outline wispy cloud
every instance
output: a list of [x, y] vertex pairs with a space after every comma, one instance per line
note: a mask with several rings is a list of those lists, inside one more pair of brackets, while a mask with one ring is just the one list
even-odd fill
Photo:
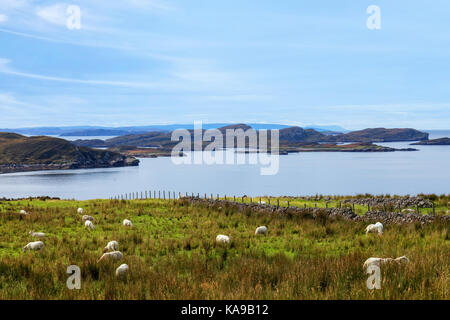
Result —
[[37, 74], [33, 73], [29, 73], [17, 71], [10, 67], [10, 60], [2, 58], [0, 58], [0, 73], [12, 75], [27, 78], [41, 80], [61, 82], [77, 84], [109, 86], [135, 88], [154, 88], [159, 87], [158, 83], [146, 82], [140, 82], [118, 81], [95, 80], [91, 80], [71, 78], [60, 77]]
[[4, 22], [8, 21], [8, 16], [4, 14], [0, 14], [0, 23], [4, 23]]

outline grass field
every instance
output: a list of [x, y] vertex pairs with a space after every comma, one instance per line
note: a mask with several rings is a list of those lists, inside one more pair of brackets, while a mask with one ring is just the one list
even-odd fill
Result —
[[[183, 201], [144, 200], [126, 201], [113, 200], [79, 201], [56, 201], [25, 200], [0, 202], [0, 299], [450, 299], [450, 225], [446, 223], [435, 223], [423, 226], [417, 224], [385, 226], [384, 235], [364, 235], [365, 223], [323, 219], [313, 220], [306, 217], [285, 217], [258, 214], [250, 211], [238, 212], [234, 206], [209, 208]], [[363, 268], [364, 261], [370, 257], [396, 257], [405, 255], [410, 259], [410, 263], [403, 265], [387, 265], [382, 267], [382, 288], [378, 290], [367, 290], [366, 283], [368, 276]], [[96, 263], [104, 247], [110, 240], [117, 240], [124, 257], [123, 261]], [[81, 290], [69, 290], [66, 286], [67, 275], [66, 270], [69, 265], [79, 265], [82, 275]], [[44, 250], [24, 253], [21, 247], [35, 240], [28, 234], [30, 230], [47, 233]], [[91, 231], [86, 230], [77, 211], [78, 206], [84, 208], [84, 213], [94, 217], [96, 229]], [[131, 268], [128, 276], [122, 279], [116, 278], [113, 271], [124, 262]], [[231, 244], [224, 246], [215, 244], [215, 238], [219, 233], [231, 236]], [[269, 227], [268, 236], [254, 236], [254, 230], [262, 224]], [[122, 222], [126, 217], [133, 222], [134, 228], [123, 227]], [[31, 214], [22, 218], [18, 213], [22, 208]]]

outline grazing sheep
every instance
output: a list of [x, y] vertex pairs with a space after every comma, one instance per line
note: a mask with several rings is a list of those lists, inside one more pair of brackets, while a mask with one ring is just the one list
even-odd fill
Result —
[[105, 259], [120, 260], [124, 257], [120, 251], [114, 251], [112, 252], [108, 252], [103, 254], [97, 262], [98, 263], [103, 260]]
[[85, 227], [89, 229], [94, 230], [95, 228], [93, 224], [90, 220], [86, 220], [85, 223]]
[[127, 274], [129, 270], [129, 268], [127, 264], [123, 264], [121, 265], [117, 268], [115, 272], [116, 276], [123, 276]]
[[83, 222], [88, 221], [88, 220], [93, 222], [94, 220], [95, 219], [91, 216], [87, 215], [83, 215], [82, 220]]
[[37, 241], [35, 242], [31, 242], [27, 244], [27, 245], [23, 247], [23, 250], [24, 252], [28, 250], [40, 250], [44, 248], [44, 243], [41, 241]]
[[370, 258], [366, 260], [363, 266], [364, 270], [365, 269], [372, 265], [377, 265], [379, 268], [382, 264], [395, 262], [400, 263], [409, 263], [409, 259], [405, 256], [403, 256], [395, 259], [391, 258]]
[[19, 214], [21, 215], [25, 215], [25, 216], [30, 214], [28, 213], [24, 210], [20, 210]]
[[77, 211], [78, 214], [83, 214], [83, 209], [82, 208], [78, 208]]
[[216, 243], [227, 244], [230, 242], [230, 238], [228, 236], [224, 235], [218, 235], [216, 238]]
[[29, 234], [33, 237], [45, 237], [45, 233], [39, 232], [30, 231]]
[[103, 250], [103, 252], [112, 251], [117, 251], [119, 247], [119, 245], [117, 241], [110, 241], [107, 245]]
[[405, 213], [414, 213], [416, 212], [412, 209], [404, 209], [400, 212]]
[[260, 235], [258, 234], [265, 235], [266, 235], [267, 231], [267, 227], [265, 226], [261, 226], [257, 228], [255, 232], [255, 235]]
[[382, 233], [383, 235], [383, 225], [379, 222], [375, 223], [377, 224], [371, 224], [366, 227], [366, 235], [371, 232], [376, 232], [381, 235]]
[[124, 219], [123, 222], [123, 226], [125, 226], [132, 227], [133, 225], [131, 221], [127, 219]]
[[266, 204], [266, 202], [265, 201], [261, 201], [260, 204]]

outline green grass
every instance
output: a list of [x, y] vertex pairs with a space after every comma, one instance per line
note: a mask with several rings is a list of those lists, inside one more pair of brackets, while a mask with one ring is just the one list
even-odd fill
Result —
[[[376, 235], [364, 236], [365, 223], [338, 220], [312, 220], [306, 217], [282, 217], [275, 215], [264, 215], [248, 211], [239, 212], [235, 206], [208, 207], [201, 205], [192, 206], [186, 201], [141, 200], [129, 201], [32, 201], [0, 202], [0, 299], [450, 299], [450, 224], [438, 222], [424, 226], [415, 224], [386, 226], [382, 238]], [[382, 290], [371, 291], [366, 288], [367, 275], [361, 266], [368, 257], [395, 257], [406, 255], [412, 262], [406, 265], [390, 265], [382, 268]], [[102, 253], [102, 249], [110, 240], [118, 240], [124, 260], [117, 262], [95, 263]], [[27, 234], [30, 230], [46, 232], [45, 249], [41, 252], [22, 252], [22, 247], [33, 239]], [[73, 264], [80, 266], [82, 274], [82, 290], [68, 290], [66, 268]], [[95, 217], [96, 230], [90, 232], [86, 230], [77, 211], [77, 207], [84, 207], [85, 213]], [[126, 279], [116, 279], [113, 271], [122, 263], [129, 264], [130, 272]], [[231, 244], [227, 246], [216, 245], [214, 240], [218, 233], [231, 236]], [[254, 229], [261, 225], [269, 226], [268, 236], [254, 236]], [[122, 227], [122, 221], [126, 217], [134, 223], [133, 229]], [[31, 213], [22, 219], [18, 213], [21, 208]]]

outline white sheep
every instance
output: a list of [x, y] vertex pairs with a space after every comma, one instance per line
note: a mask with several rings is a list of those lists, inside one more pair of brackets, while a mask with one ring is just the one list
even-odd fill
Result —
[[25, 215], [25, 216], [30, 214], [28, 213], [24, 210], [20, 210], [19, 214], [21, 215]]
[[111, 240], [103, 250], [103, 252], [112, 251], [117, 251], [119, 247], [119, 243], [117, 241], [113, 240], [112, 242]]
[[121, 265], [117, 268], [115, 272], [116, 276], [123, 276], [127, 274], [129, 270], [129, 268], [127, 264], [123, 264]]
[[39, 232], [30, 231], [29, 234], [33, 237], [44, 237], [46, 236], [45, 233]]
[[267, 227], [265, 226], [261, 226], [257, 228], [255, 232], [255, 235], [266, 235], [267, 231]]
[[372, 257], [368, 259], [367, 259], [364, 264], [363, 267], [365, 269], [372, 265], [375, 265], [379, 267], [383, 264], [388, 263], [386, 262], [390, 262], [394, 259], [390, 258], [376, 258]]
[[367, 226], [365, 232], [366, 230], [366, 235], [371, 232], [376, 232], [381, 235], [382, 233], [383, 235], [383, 225], [379, 222], [375, 223], [377, 224], [371, 224]]
[[363, 266], [364, 270], [365, 269], [372, 265], [375, 265], [379, 267], [383, 264], [395, 262], [400, 263], [409, 263], [409, 259], [405, 256], [403, 256], [395, 259], [391, 258], [373, 258], [373, 257], [366, 260]]
[[78, 208], [77, 211], [78, 214], [83, 214], [83, 209], [82, 208]]
[[226, 244], [230, 243], [230, 238], [228, 236], [224, 235], [218, 235], [216, 238], [216, 243]]
[[84, 222], [88, 220], [93, 222], [94, 220], [95, 219], [91, 216], [87, 215], [83, 215], [82, 220]]
[[411, 209], [404, 209], [400, 212], [405, 213], [415, 213], [415, 210]]
[[131, 221], [127, 219], [124, 219], [123, 222], [123, 226], [125, 226], [132, 227], [133, 225]]
[[22, 250], [25, 252], [27, 250], [40, 250], [44, 248], [44, 243], [41, 241], [37, 241], [35, 242], [31, 242], [24, 246]]
[[112, 251], [114, 252], [109, 252], [105, 253], [101, 256], [97, 262], [97, 263], [105, 259], [117, 260], [121, 260], [123, 257], [122, 253], [119, 251]]
[[93, 223], [91, 222], [93, 221], [87, 220], [85, 222], [85, 227], [89, 229], [94, 230], [95, 228]]

